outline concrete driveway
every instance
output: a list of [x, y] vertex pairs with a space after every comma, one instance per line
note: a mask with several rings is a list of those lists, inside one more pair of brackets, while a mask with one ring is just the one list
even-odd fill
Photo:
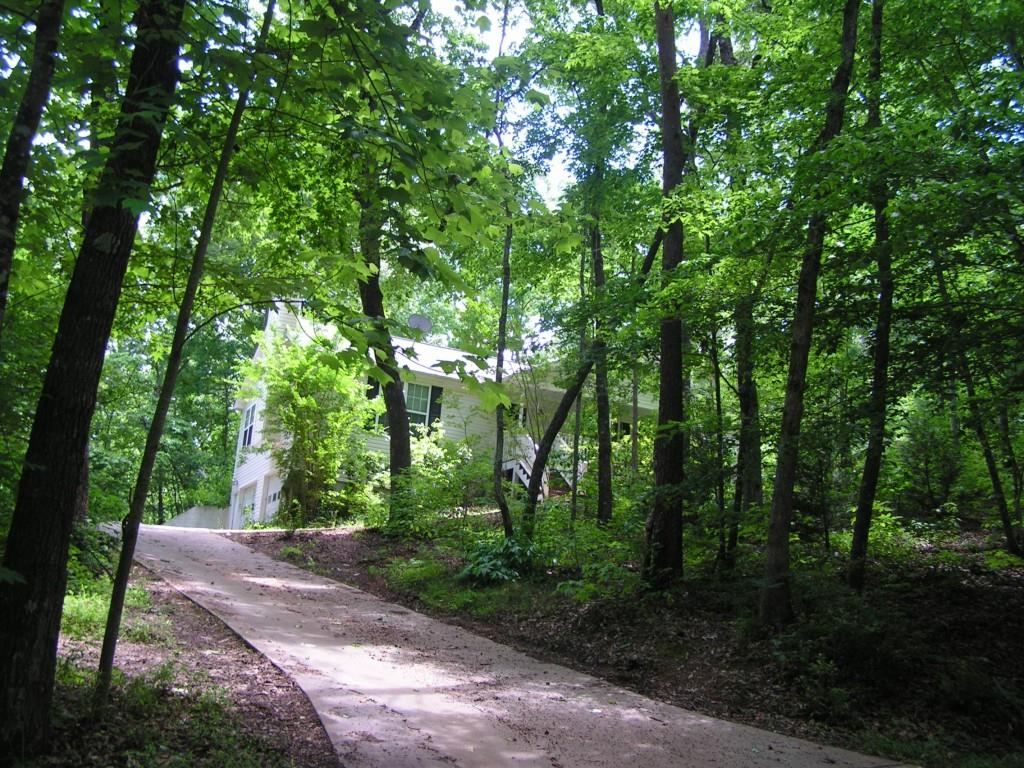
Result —
[[214, 615], [293, 678], [309, 697], [347, 768], [544, 766], [550, 768], [641, 766], [651, 768], [788, 766], [794, 768], [817, 766], [880, 768], [899, 764], [704, 716], [655, 701], [563, 667], [540, 662], [510, 648], [257, 553], [208, 530], [143, 526], [135, 559]]

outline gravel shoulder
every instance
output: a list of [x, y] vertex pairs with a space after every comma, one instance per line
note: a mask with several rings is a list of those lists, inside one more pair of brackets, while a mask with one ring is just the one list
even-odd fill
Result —
[[[130, 583], [145, 589], [150, 597], [147, 608], [128, 606], [114, 666], [129, 681], [142, 678], [160, 681], [165, 696], [215, 695], [234, 719], [243, 741], [259, 744], [271, 764], [287, 763], [295, 768], [340, 768], [339, 760], [308, 698], [289, 677], [230, 630], [224, 623], [146, 569], [136, 565]], [[75, 713], [88, 702], [61, 701], [62, 718], [50, 751], [32, 764], [39, 766], [100, 766], [125, 765], [116, 722], [103, 732], [86, 719], [79, 722]], [[99, 656], [99, 639], [84, 640], [62, 637], [59, 653], [63, 663], [85, 670], [94, 670]], [[106, 719], [115, 721], [124, 714], [112, 708]], [[136, 727], [127, 720], [120, 731]], [[185, 722], [167, 727], [190, 727]]]

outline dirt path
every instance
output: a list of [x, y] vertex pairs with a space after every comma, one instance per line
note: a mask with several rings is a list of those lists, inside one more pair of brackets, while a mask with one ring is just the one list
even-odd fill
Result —
[[241, 545], [206, 531], [144, 526], [136, 559], [214, 614], [296, 680], [310, 698], [344, 764], [349, 767], [400, 768], [407, 766], [499, 766], [512, 765], [560, 767], [641, 765], [645, 768], [692, 766], [849, 766], [883, 768], [894, 763], [710, 718], [654, 701], [556, 665], [541, 663], [507, 647], [254, 552]]

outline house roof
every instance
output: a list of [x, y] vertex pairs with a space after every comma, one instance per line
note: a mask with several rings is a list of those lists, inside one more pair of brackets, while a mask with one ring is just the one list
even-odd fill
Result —
[[[456, 380], [460, 380], [459, 371], [472, 375], [479, 380], [494, 380], [497, 366], [496, 358], [483, 358], [466, 351], [445, 346], [396, 336], [393, 341], [396, 352], [396, 359], [400, 368], [406, 368], [414, 373], [430, 375]], [[514, 361], [505, 360], [503, 367], [505, 376], [512, 376], [522, 371], [524, 367]]]
[[[461, 381], [464, 375], [469, 375], [480, 381], [494, 381], [497, 365], [496, 357], [482, 357], [465, 350], [393, 335], [392, 339], [399, 368], [406, 369], [414, 375], [426, 375], [453, 381]], [[264, 334], [270, 334], [275, 328], [290, 329], [299, 342], [329, 328], [306, 318], [289, 305], [274, 310], [268, 318]], [[503, 377], [511, 382], [530, 370], [530, 365], [517, 360], [511, 355], [507, 355], [503, 365]], [[543, 376], [530, 378], [530, 386], [535, 386], [549, 393], [561, 393], [565, 390]], [[653, 411], [657, 407], [655, 398], [646, 393], [639, 393], [639, 405], [644, 412]], [[255, 358], [261, 356], [262, 350], [257, 348]], [[243, 401], [238, 400], [235, 408], [241, 408]]]

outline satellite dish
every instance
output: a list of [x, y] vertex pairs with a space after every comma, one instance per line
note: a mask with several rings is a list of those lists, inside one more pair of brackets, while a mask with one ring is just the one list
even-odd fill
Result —
[[432, 329], [432, 322], [426, 316], [418, 314], [412, 314], [409, 318], [408, 323], [409, 327], [428, 335]]

